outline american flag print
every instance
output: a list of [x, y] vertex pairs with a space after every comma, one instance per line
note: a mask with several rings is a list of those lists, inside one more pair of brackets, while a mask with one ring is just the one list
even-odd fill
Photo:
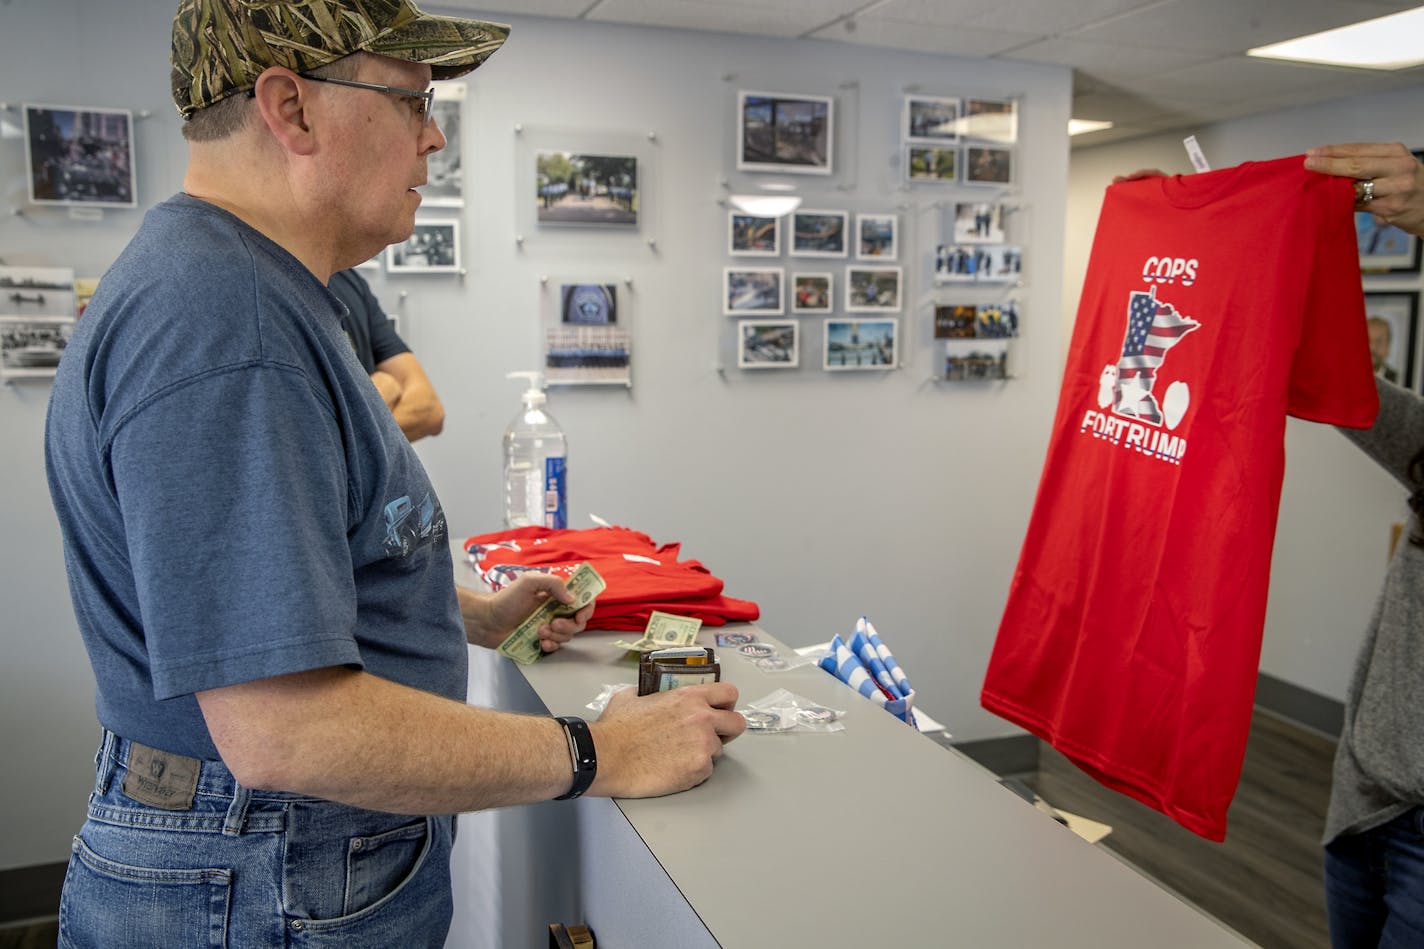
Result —
[[1145, 292], [1131, 292], [1127, 325], [1121, 357], [1117, 365], [1117, 380], [1113, 410], [1116, 414], [1161, 426], [1163, 419], [1160, 406], [1152, 391], [1157, 372], [1167, 352], [1188, 334], [1200, 326], [1200, 322], [1179, 314], [1171, 304], [1158, 301], [1153, 288]]

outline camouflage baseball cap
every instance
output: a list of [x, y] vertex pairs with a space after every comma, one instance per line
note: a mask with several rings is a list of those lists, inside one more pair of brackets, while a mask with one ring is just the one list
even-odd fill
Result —
[[425, 14], [409, 0], [182, 0], [172, 26], [172, 86], [175, 105], [185, 117], [232, 94], [251, 90], [264, 69], [278, 64], [301, 74], [358, 51], [431, 65], [434, 80], [458, 78], [476, 68], [505, 42], [510, 27], [485, 21]]

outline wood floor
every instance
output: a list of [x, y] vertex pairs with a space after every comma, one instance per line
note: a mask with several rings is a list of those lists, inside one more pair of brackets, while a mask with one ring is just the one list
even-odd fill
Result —
[[1041, 746], [1038, 772], [1016, 776], [1054, 807], [1113, 825], [1113, 832], [1100, 844], [1160, 883], [1266, 949], [1315, 949], [1329, 946], [1323, 895], [1321, 837], [1328, 797], [1334, 741], [1257, 709], [1254, 717], [1241, 781], [1229, 812], [1227, 840], [1219, 845], [1183, 829], [1165, 816], [1121, 794], [1104, 789], [1047, 745]]

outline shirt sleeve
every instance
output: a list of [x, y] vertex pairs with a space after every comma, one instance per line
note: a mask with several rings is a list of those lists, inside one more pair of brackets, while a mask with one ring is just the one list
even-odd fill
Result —
[[130, 558], [156, 696], [159, 700], [266, 677], [334, 665], [362, 665], [354, 635], [354, 582], [348, 536], [350, 504], [343, 449], [331, 404], [301, 372], [282, 366], [248, 365], [209, 373], [171, 388], [134, 412], [115, 432], [108, 453], [114, 487], [128, 528]]
[[355, 316], [366, 319], [369, 332], [374, 362], [377, 366], [382, 362], [394, 356], [411, 351], [398, 334], [392, 322], [367, 285], [362, 284], [362, 302], [365, 312]]
[[1301, 337], [1292, 365], [1287, 411], [1298, 418], [1352, 428], [1368, 428], [1374, 422], [1379, 407], [1369, 346], [1353, 214], [1353, 189], [1345, 178], [1312, 175], [1302, 198], [1315, 202], [1318, 214]]

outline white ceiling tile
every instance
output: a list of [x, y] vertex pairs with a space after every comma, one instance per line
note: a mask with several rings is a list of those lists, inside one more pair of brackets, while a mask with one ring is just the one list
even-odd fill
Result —
[[1000, 31], [975, 30], [874, 19], [857, 20], [850, 24], [839, 24], [814, 32], [813, 38], [951, 55], [989, 57], [1008, 49], [1021, 46], [1034, 38], [1026, 34]]
[[1186, 50], [1165, 49], [1135, 44], [1108, 44], [1071, 37], [1057, 37], [1010, 50], [1005, 54], [1007, 58], [1072, 66], [1088, 75], [1107, 80], [1123, 80], [1167, 69], [1176, 69], [1208, 61], [1216, 57], [1214, 53]]
[[781, 37], [796, 37], [826, 26], [864, 4], [863, 0], [777, 0], [773, 2], [727, 2], [707, 0], [604, 0], [591, 8], [586, 17], [591, 20], [683, 29], [719, 31]]
[[1235, 52], [1340, 26], [1389, 12], [1384, 6], [1337, 0], [1168, 0], [1086, 28], [1073, 34], [1077, 38], [1121, 44], [1137, 43], [1166, 48], [1228, 52]]

